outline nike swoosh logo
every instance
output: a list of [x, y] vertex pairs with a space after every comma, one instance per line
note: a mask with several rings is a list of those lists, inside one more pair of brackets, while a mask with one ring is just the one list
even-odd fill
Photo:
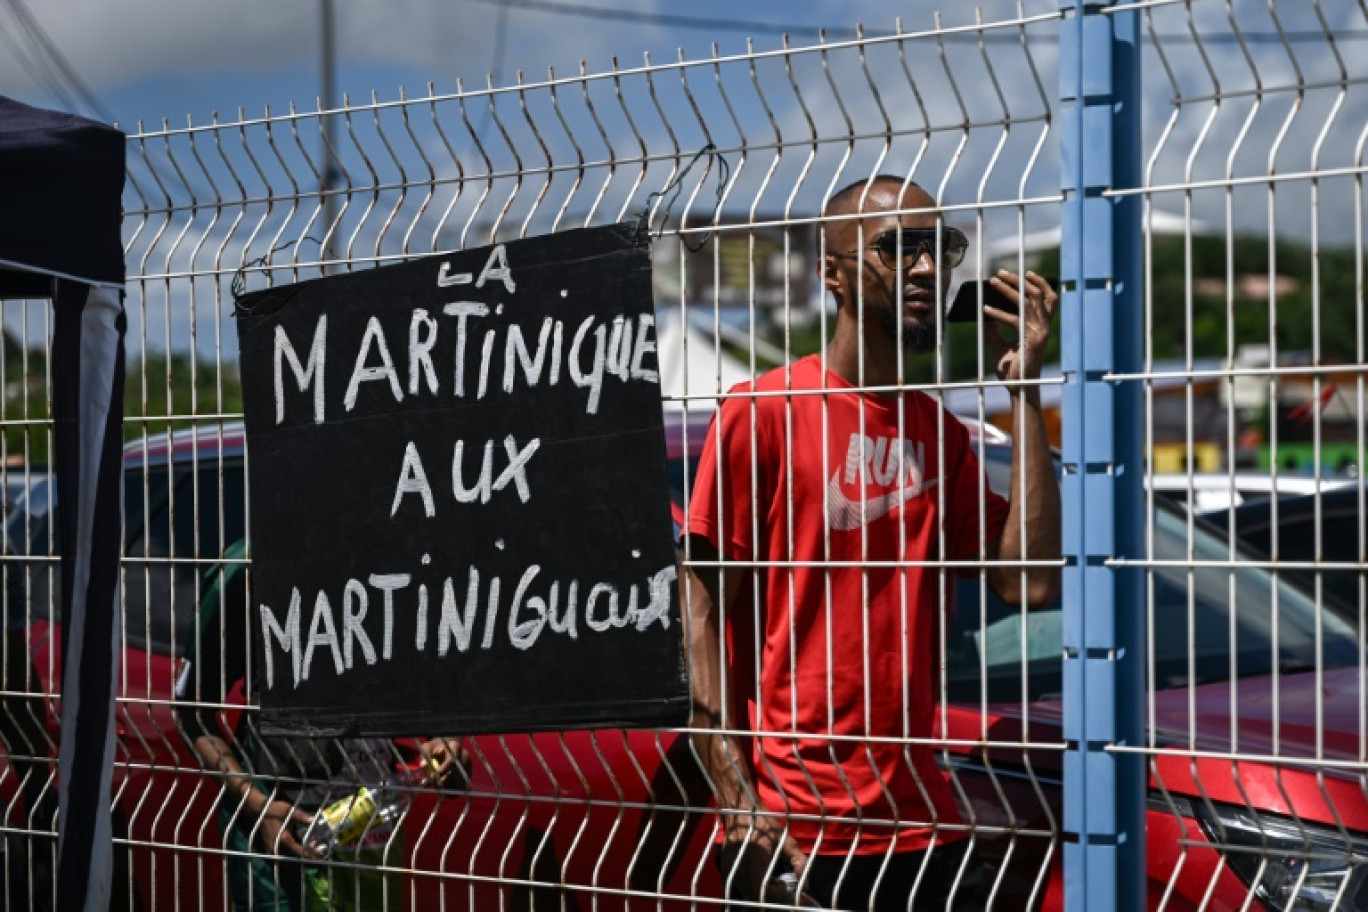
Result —
[[912, 498], [928, 490], [937, 484], [939, 479], [924, 480], [919, 488], [901, 488], [866, 500], [852, 502], [844, 493], [839, 483], [840, 469], [832, 477], [827, 488], [828, 522], [830, 528], [839, 531], [852, 531], [880, 518]]

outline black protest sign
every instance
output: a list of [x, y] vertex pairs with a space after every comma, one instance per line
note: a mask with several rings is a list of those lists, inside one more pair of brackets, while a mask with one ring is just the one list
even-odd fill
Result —
[[293, 734], [407, 735], [682, 723], [688, 699], [669, 505], [648, 248], [633, 224], [577, 230], [272, 289], [243, 298], [238, 321], [249, 455], [255, 667], [264, 726]]

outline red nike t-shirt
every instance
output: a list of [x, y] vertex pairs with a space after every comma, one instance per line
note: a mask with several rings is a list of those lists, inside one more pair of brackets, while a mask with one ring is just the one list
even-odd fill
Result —
[[[723, 613], [728, 691], [751, 728], [764, 733], [748, 746], [756, 787], [766, 809], [789, 814], [791, 832], [805, 852], [824, 854], [922, 850], [930, 843], [934, 825], [960, 822], [954, 799], [928, 745], [874, 739], [932, 738], [936, 685], [936, 614], [950, 612], [955, 571], [900, 563], [981, 558], [980, 527], [988, 543], [998, 540], [1006, 518], [1007, 502], [990, 491], [980, 502], [980, 465], [965, 426], [920, 391], [894, 397], [857, 392], [813, 355], [731, 391], [758, 395], [727, 399], [710, 428], [689, 505], [686, 529], [715, 543], [725, 560], [758, 563], [737, 604]], [[950, 842], [962, 834], [941, 831], [935, 838]]]

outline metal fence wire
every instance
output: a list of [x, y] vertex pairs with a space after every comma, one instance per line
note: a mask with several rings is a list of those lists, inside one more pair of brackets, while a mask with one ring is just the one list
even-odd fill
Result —
[[[1368, 651], [1365, 647], [1364, 147], [1368, 139], [1368, 6], [1348, 0], [1279, 4], [1152, 0], [1115, 7], [1004, 3], [799, 46], [785, 40], [695, 59], [518, 75], [511, 85], [438, 87], [311, 109], [272, 110], [129, 130], [125, 218], [129, 331], [115, 824], [115, 906], [225, 908], [308, 890], [315, 904], [388, 909], [722, 909], [791, 907], [775, 863], [755, 875], [720, 847], [727, 831], [795, 837], [812, 859], [797, 891], [850, 901], [862, 880], [901, 908], [1049, 908], [1368, 909]], [[284, 823], [422, 759], [418, 741], [273, 741], [257, 732], [252, 678], [226, 671], [250, 637], [246, 588], [249, 472], [233, 316], [235, 292], [635, 217], [649, 225], [671, 491], [682, 530], [721, 525], [720, 555], [701, 534], [679, 539], [686, 601], [715, 588], [717, 711], [680, 730], [444, 736], [454, 768], [441, 784], [405, 782], [392, 820], [369, 827], [360, 850], [306, 863], [271, 852]], [[48, 303], [3, 303], [4, 644], [0, 815], [6, 909], [46, 908], [54, 894], [58, 689]], [[1112, 132], [1062, 140], [1070, 68], [1086, 70], [1123, 16], [1138, 27], [1142, 81], [1114, 89], [1140, 110], [1135, 186], [1099, 184], [1092, 197], [1141, 207], [1134, 237], [1077, 237], [1066, 212], [1072, 153], [1111, 156]], [[1004, 270], [1055, 278], [1063, 299], [1040, 379], [1000, 381], [990, 315], [951, 325], [942, 318], [959, 284]], [[955, 228], [968, 242], [952, 283], [905, 284], [878, 264], [876, 229], [823, 205], [838, 189], [882, 174], [924, 188], [882, 216], [934, 229], [933, 256]], [[1142, 446], [1144, 493], [1106, 509], [1141, 516], [1134, 552], [1082, 539], [1072, 479], [1114, 477], [1070, 446], [1121, 432]], [[1064, 486], [1065, 551], [1005, 558], [994, 543], [1002, 498], [1029, 504], [1037, 487], [1011, 458], [1046, 433]], [[1067, 360], [1073, 332], [1112, 333], [1088, 294], [1115, 290], [1068, 256], [1134, 244], [1141, 333], [1105, 339], [1138, 354], [1134, 365]], [[1115, 829], [1103, 758], [1143, 761], [1143, 823], [1104, 849], [1136, 869], [1108, 872], [1089, 851]], [[934, 346], [896, 354], [892, 379], [879, 372], [879, 294], [903, 304], [928, 290]], [[1065, 585], [1062, 598], [1029, 609], [998, 598], [996, 579], [1062, 571], [1130, 590]], [[1070, 689], [1065, 656], [1143, 663], [1135, 694]], [[842, 321], [827, 282], [844, 261], [861, 344], [852, 376], [840, 376], [827, 343]], [[1083, 692], [1094, 706], [1134, 707], [1143, 737], [1092, 743], [1076, 734]], [[1128, 604], [1143, 615], [1143, 642], [1077, 649], [1075, 618], [1113, 617]], [[1073, 383], [1131, 392], [1132, 409], [1100, 410]], [[1013, 422], [1015, 400], [1039, 399], [1040, 427]], [[828, 241], [854, 235], [853, 260]], [[709, 756], [719, 732], [734, 750]]]

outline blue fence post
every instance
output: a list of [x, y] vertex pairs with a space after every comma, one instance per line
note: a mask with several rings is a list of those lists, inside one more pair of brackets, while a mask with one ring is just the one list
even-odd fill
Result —
[[1106, 379], [1141, 369], [1141, 199], [1112, 192], [1135, 189], [1141, 182], [1139, 15], [1134, 11], [1071, 0], [1061, 0], [1060, 82], [1061, 184], [1064, 196], [1061, 233], [1063, 407], [1064, 661], [1064, 762], [1065, 898], [1069, 912], [1145, 909], [1145, 848], [1146, 766], [1143, 755], [1113, 750], [1144, 745], [1144, 576], [1137, 568], [1107, 566], [1109, 558], [1142, 556], [1144, 510], [1141, 383]]

